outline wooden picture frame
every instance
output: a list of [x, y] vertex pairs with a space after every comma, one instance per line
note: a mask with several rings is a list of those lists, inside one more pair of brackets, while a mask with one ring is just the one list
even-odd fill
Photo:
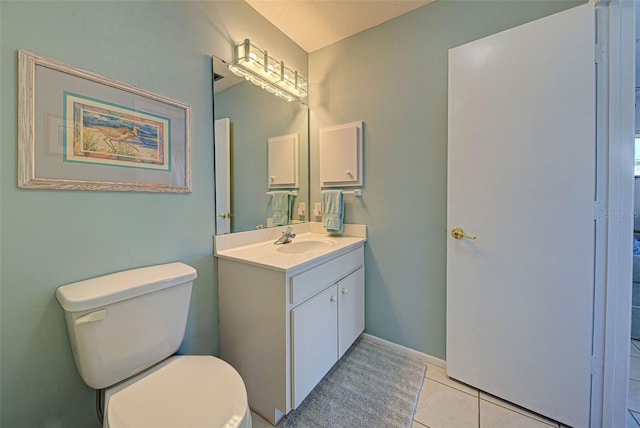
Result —
[[45, 189], [182, 193], [191, 193], [191, 106], [134, 86], [24, 50], [18, 50], [19, 75], [18, 114], [18, 187], [28, 189]]

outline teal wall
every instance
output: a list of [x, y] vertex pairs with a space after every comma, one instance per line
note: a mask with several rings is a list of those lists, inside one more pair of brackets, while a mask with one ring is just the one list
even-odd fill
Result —
[[320, 201], [317, 158], [319, 128], [360, 120], [364, 121], [364, 185], [362, 198], [345, 197], [345, 222], [368, 224], [368, 238], [365, 255], [366, 275], [366, 332], [439, 358], [445, 358], [446, 308], [446, 279], [447, 81], [448, 49], [581, 3], [553, 1], [451, 1], [441, 0], [310, 54], [310, 149], [311, 205]]
[[[125, 269], [177, 260], [193, 265], [199, 272], [195, 282], [183, 353], [218, 354], [218, 311], [216, 274], [212, 257], [213, 215], [213, 148], [211, 54], [230, 61], [233, 42], [250, 36], [259, 45], [267, 46], [295, 68], [307, 74], [307, 54], [243, 2], [118, 2], [96, 1], [42, 2], [0, 1], [0, 125], [0, 218], [1, 362], [1, 424], [2, 428], [59, 427], [98, 427], [94, 409], [94, 392], [83, 383], [74, 367], [61, 308], [56, 301], [55, 290], [59, 285]], [[17, 52], [20, 47], [185, 102], [192, 106], [193, 194], [164, 194], [21, 190], [17, 188]]]
[[[445, 310], [447, 49], [577, 4], [551, 1], [439, 1], [308, 55], [241, 1], [190, 2], [0, 1], [0, 358], [1, 427], [97, 427], [93, 408], [93, 391], [82, 383], [72, 362], [63, 315], [54, 296], [56, 286], [98, 275], [144, 265], [180, 260], [197, 267], [198, 272], [183, 352], [218, 354], [217, 290], [215, 265], [212, 260], [213, 210], [213, 141], [211, 81], [211, 54], [230, 61], [232, 42], [248, 37], [274, 52], [311, 79], [311, 204], [320, 200], [316, 169], [318, 128], [358, 120], [365, 120], [365, 186], [363, 199], [347, 199], [346, 222], [368, 224], [367, 265], [366, 328], [369, 333], [441, 358], [445, 357]], [[24, 48], [186, 102], [192, 106], [193, 193], [189, 195], [21, 190], [16, 187], [17, 101], [17, 48]], [[146, 218], [144, 222], [121, 221], [133, 218]]]

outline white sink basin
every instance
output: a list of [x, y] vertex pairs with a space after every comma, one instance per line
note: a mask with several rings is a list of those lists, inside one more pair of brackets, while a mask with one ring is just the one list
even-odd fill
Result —
[[332, 241], [328, 240], [303, 240], [295, 241], [287, 244], [282, 244], [277, 246], [276, 251], [285, 254], [298, 254], [313, 251], [329, 249], [333, 245]]

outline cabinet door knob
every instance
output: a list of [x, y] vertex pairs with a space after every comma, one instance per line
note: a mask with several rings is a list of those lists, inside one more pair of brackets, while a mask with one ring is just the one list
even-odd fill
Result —
[[336, 302], [336, 297], [332, 295], [330, 298], [330, 302]]
[[348, 289], [344, 288], [342, 290], [342, 294], [346, 294], [344, 295], [348, 294]]

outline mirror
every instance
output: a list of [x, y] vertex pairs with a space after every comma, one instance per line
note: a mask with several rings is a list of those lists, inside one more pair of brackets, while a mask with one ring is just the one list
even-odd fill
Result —
[[[216, 57], [212, 57], [214, 82], [213, 108], [215, 125], [214, 145], [215, 149], [216, 211], [216, 234], [240, 232], [278, 225], [273, 223], [273, 196], [267, 192], [286, 191], [291, 192], [288, 224], [308, 221], [309, 205], [308, 148], [309, 144], [308, 107], [297, 101], [288, 102], [231, 73], [226, 62]], [[274, 168], [282, 168], [283, 163], [287, 165], [287, 179], [283, 181], [273, 172]], [[290, 178], [292, 174], [297, 176], [297, 184]], [[304, 211], [299, 209], [304, 203]]]

